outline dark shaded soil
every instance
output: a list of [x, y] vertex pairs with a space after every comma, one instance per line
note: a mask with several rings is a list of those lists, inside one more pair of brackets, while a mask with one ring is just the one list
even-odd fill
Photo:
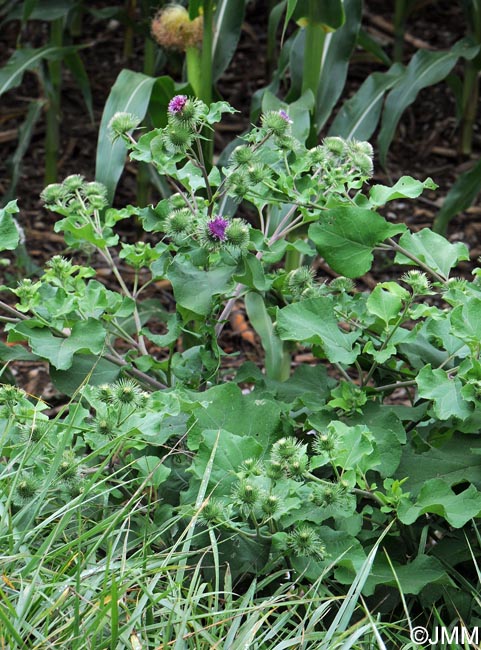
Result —
[[[471, 158], [458, 155], [458, 127], [453, 93], [443, 84], [423, 90], [414, 104], [404, 114], [389, 154], [387, 171], [378, 168], [374, 181], [388, 183], [406, 174], [422, 179], [431, 176], [440, 187], [436, 192], [428, 192], [418, 200], [392, 204], [386, 214], [390, 219], [403, 221], [416, 230], [430, 225], [447, 192], [459, 174], [470, 166], [481, 150], [480, 122], [475, 131], [473, 153]], [[78, 172], [89, 178], [94, 177], [97, 134], [103, 108], [114, 81], [122, 68], [142, 71], [143, 35], [134, 33], [133, 54], [128, 60], [124, 56], [125, 26], [117, 20], [96, 20], [89, 14], [85, 14], [81, 38], [76, 41], [87, 45], [80, 52], [92, 87], [94, 121], [89, 118], [80, 92], [69, 70], [63, 71], [58, 179]], [[216, 150], [221, 151], [234, 135], [248, 127], [250, 103], [253, 93], [266, 84], [266, 47], [267, 1], [254, 1], [249, 3], [240, 41], [234, 60], [218, 84], [219, 94], [241, 112], [221, 125], [216, 137]], [[44, 186], [44, 120], [39, 120], [23, 163], [16, 193], [21, 211], [19, 220], [25, 231], [27, 252], [40, 267], [51, 256], [64, 250], [63, 239], [53, 232], [54, 217], [43, 209], [38, 198]], [[448, 48], [465, 35], [466, 27], [458, 2], [418, 2], [418, 8], [408, 21], [404, 53], [406, 62], [419, 47], [434, 49]], [[10, 174], [9, 161], [18, 143], [18, 131], [31, 101], [42, 96], [42, 86], [37, 73], [27, 72], [21, 85], [2, 96], [0, 107], [0, 196], [8, 191]], [[371, 0], [365, 3], [363, 24], [367, 32], [390, 52], [393, 44], [391, 3]], [[481, 208], [478, 204], [457, 217], [450, 226], [449, 238], [464, 241], [469, 245], [473, 262], [481, 252]], [[353, 94], [368, 74], [383, 67], [359, 49], [350, 67], [347, 87], [341, 101]], [[115, 199], [118, 206], [135, 203], [135, 165], [127, 164]], [[4, 26], [0, 46], [0, 61], [3, 66], [14, 51], [19, 29], [18, 22]], [[22, 43], [38, 48], [46, 42], [48, 31], [46, 23], [34, 22], [27, 25], [22, 35]], [[226, 331], [224, 348], [244, 348], [243, 356], [256, 357], [257, 348], [237, 337]], [[179, 81], [180, 70], [178, 59], [173, 58], [157, 74], [170, 74]], [[370, 274], [371, 280], [388, 279], [390, 270], [385, 264], [377, 264]], [[30, 366], [23, 370], [21, 364], [17, 369], [30, 393], [41, 394], [29, 381]], [[88, 7], [96, 9], [108, 7], [110, 2], [91, 2]], [[136, 15], [133, 23], [140, 33], [142, 27], [140, 16]], [[126, 230], [122, 236], [135, 239], [136, 231]], [[48, 376], [42, 369], [34, 368], [45, 380], [47, 388]], [[153, 192], [150, 200], [155, 203], [159, 197]]]

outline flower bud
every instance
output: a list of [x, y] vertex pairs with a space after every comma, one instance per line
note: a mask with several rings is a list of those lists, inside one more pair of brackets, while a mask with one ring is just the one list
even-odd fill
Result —
[[259, 489], [247, 481], [240, 481], [234, 488], [233, 495], [235, 502], [244, 507], [253, 508], [257, 502], [259, 498]]
[[109, 437], [114, 437], [117, 432], [117, 426], [116, 419], [112, 416], [108, 415], [106, 416], [100, 416], [95, 419], [95, 427], [98, 434]]
[[202, 509], [199, 514], [199, 522], [209, 527], [218, 523], [225, 519], [225, 508], [224, 504], [215, 498], [211, 498], [205, 505]]
[[302, 266], [290, 272], [287, 276], [287, 287], [289, 291], [294, 297], [298, 297], [308, 288], [312, 286], [315, 273], [312, 269], [306, 266]]
[[40, 197], [42, 201], [47, 207], [60, 204], [65, 200], [68, 194], [66, 188], [62, 185], [58, 183], [54, 183], [47, 186], [41, 193]]
[[80, 189], [84, 183], [84, 177], [78, 174], [74, 174], [69, 176], [64, 179], [63, 184], [66, 189], [70, 192], [74, 192]]
[[179, 244], [188, 235], [192, 234], [194, 222], [194, 218], [191, 211], [187, 208], [181, 208], [172, 211], [165, 220], [164, 225], [164, 229], [166, 234]]
[[361, 152], [351, 153], [350, 159], [352, 164], [359, 172], [362, 176], [371, 177], [373, 172], [373, 162], [371, 158], [367, 155]]
[[293, 437], [283, 437], [276, 442], [272, 447], [271, 454], [271, 459], [278, 462], [282, 462], [296, 457], [303, 452], [304, 446]]
[[352, 279], [341, 276], [334, 279], [329, 283], [329, 288], [334, 291], [342, 293], [349, 293], [353, 291], [355, 287], [354, 283]]
[[236, 248], [243, 250], [247, 249], [250, 240], [249, 227], [242, 219], [234, 218], [225, 229], [225, 238], [228, 244]]
[[111, 402], [113, 394], [111, 386], [108, 384], [103, 384], [96, 387], [95, 391], [95, 395], [98, 399], [107, 404]]
[[348, 141], [348, 148], [351, 153], [360, 153], [367, 156], [372, 159], [374, 155], [374, 151], [372, 146], [369, 142], [365, 141], [358, 141], [353, 139], [353, 140]]
[[306, 454], [303, 454], [298, 457], [291, 459], [285, 463], [286, 468], [286, 472], [288, 476], [296, 480], [301, 480], [305, 475], [309, 468], [309, 460]]
[[248, 194], [250, 186], [249, 185], [249, 178], [247, 173], [242, 167], [233, 172], [227, 177], [226, 182], [229, 194], [240, 199], [242, 199]]
[[344, 155], [346, 151], [346, 141], [342, 138], [334, 136], [324, 138], [323, 142], [323, 146], [330, 152], [334, 154], [339, 157]]
[[262, 126], [269, 131], [270, 131], [276, 136], [284, 136], [290, 133], [290, 129], [291, 121], [288, 117], [285, 111], [269, 111], [262, 115], [261, 120]]
[[316, 439], [313, 446], [315, 452], [321, 455], [325, 453], [329, 454], [335, 449], [336, 445], [336, 438], [334, 434], [330, 429], [328, 431], [320, 433], [316, 436]]
[[249, 182], [253, 185], [257, 185], [259, 183], [263, 181], [268, 181], [271, 176], [271, 170], [265, 165], [261, 163], [252, 163], [254, 164], [247, 165], [246, 168], [247, 173]]
[[261, 504], [261, 508], [264, 514], [269, 517], [273, 515], [278, 511], [279, 507], [279, 498], [274, 495], [268, 495], [263, 500]]
[[402, 275], [401, 280], [410, 286], [414, 295], [425, 295], [429, 293], [431, 286], [428, 278], [425, 273], [418, 270], [412, 270]]
[[16, 484], [13, 496], [13, 501], [16, 505], [21, 506], [30, 503], [38, 493], [40, 489], [40, 484], [36, 477], [30, 473], [22, 472]]
[[231, 155], [231, 161], [239, 165], [249, 164], [253, 159], [256, 153], [252, 149], [252, 148], [246, 145], [242, 145], [235, 148]]
[[164, 130], [162, 136], [162, 140], [165, 147], [170, 153], [184, 153], [191, 146], [193, 138], [193, 134], [192, 130], [180, 124], [169, 124]]
[[108, 124], [108, 128], [112, 135], [112, 141], [115, 142], [120, 137], [125, 137], [127, 133], [136, 128], [141, 123], [141, 119], [131, 113], [123, 112], [116, 112]]
[[176, 95], [170, 100], [168, 107], [168, 113], [169, 119], [172, 124], [178, 124], [191, 130], [195, 129], [202, 120], [202, 118], [207, 112], [207, 108], [203, 101], [193, 98], [189, 98], [184, 95]]
[[75, 482], [78, 478], [79, 474], [77, 460], [73, 451], [74, 450], [65, 450], [62, 455], [62, 459], [57, 469], [57, 478], [61, 481], [68, 483]]
[[325, 546], [315, 531], [311, 528], [307, 526], [300, 526], [288, 534], [287, 545], [293, 551], [296, 556], [303, 557], [312, 557], [321, 560], [325, 557], [326, 551]]
[[140, 388], [137, 383], [129, 379], [121, 379], [112, 385], [112, 402], [116, 401], [120, 404], [136, 405], [139, 396], [141, 392]]
[[284, 477], [285, 474], [283, 465], [280, 461], [272, 460], [266, 464], [266, 473], [267, 477], [273, 480], [278, 480]]

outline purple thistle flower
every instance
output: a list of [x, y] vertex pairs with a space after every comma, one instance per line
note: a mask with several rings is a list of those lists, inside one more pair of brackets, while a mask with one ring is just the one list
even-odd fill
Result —
[[168, 114], [174, 115], [182, 111], [188, 101], [188, 97], [184, 95], [175, 95], [170, 101], [168, 105]]
[[286, 111], [282, 110], [279, 110], [279, 116], [285, 121], [289, 124], [292, 124], [293, 122], [293, 121], [289, 116]]
[[225, 241], [226, 237], [225, 232], [229, 222], [221, 216], [218, 216], [212, 220], [207, 223], [211, 237], [220, 241]]

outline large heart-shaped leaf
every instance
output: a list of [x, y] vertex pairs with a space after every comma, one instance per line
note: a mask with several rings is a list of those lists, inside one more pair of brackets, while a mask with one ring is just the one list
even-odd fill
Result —
[[416, 503], [411, 505], [404, 500], [398, 509], [399, 520], [406, 525], [412, 524], [420, 516], [427, 513], [437, 514], [445, 518], [449, 524], [456, 528], [462, 527], [471, 519], [481, 514], [481, 493], [472, 485], [457, 495], [448, 484], [441, 479], [430, 479], [425, 484], [418, 495]]
[[[401, 246], [430, 268], [442, 276], [447, 280], [451, 269], [460, 261], [465, 260], [469, 260], [469, 253], [466, 245], [460, 242], [451, 243], [441, 236], [433, 232], [429, 229], [425, 228], [415, 233], [405, 232], [399, 240], [399, 245]], [[396, 253], [395, 262], [401, 264], [415, 264], [415, 261], [400, 253]]]
[[353, 349], [353, 344], [359, 336], [359, 332], [344, 333], [338, 326], [338, 319], [335, 314], [332, 298], [322, 296], [289, 305], [277, 311], [277, 330], [281, 340], [290, 340], [310, 343], [321, 346], [327, 358], [332, 362], [351, 364], [356, 360], [359, 351], [357, 346]]
[[235, 268], [225, 266], [206, 271], [197, 268], [191, 263], [186, 260], [180, 261], [176, 258], [170, 267], [167, 276], [172, 283], [175, 298], [178, 306], [201, 316], [208, 316], [212, 307], [212, 300], [213, 296], [224, 293], [228, 290]]
[[447, 371], [440, 369], [432, 370], [430, 365], [428, 365], [420, 371], [416, 379], [418, 387], [419, 396], [433, 401], [433, 411], [437, 418], [444, 420], [453, 417], [463, 420], [471, 414], [471, 410], [461, 393], [462, 384], [458, 377], [451, 377]]
[[87, 351], [98, 356], [103, 350], [106, 333], [101, 323], [94, 319], [90, 318], [83, 321], [79, 321], [75, 323], [69, 336], [63, 338], [53, 335], [47, 328], [39, 327], [37, 321], [23, 321], [10, 330], [8, 340], [14, 342], [21, 340], [27, 340], [33, 352], [42, 358], [47, 359], [57, 370], [66, 370], [71, 367], [74, 354], [81, 351]]
[[332, 209], [326, 212], [322, 222], [310, 225], [308, 232], [318, 251], [326, 260], [333, 270], [347, 277], [353, 278], [360, 277], [370, 269], [373, 259], [372, 252], [373, 248], [387, 238], [406, 230], [405, 226], [390, 224], [382, 217], [373, 211], [366, 209], [346, 206]]

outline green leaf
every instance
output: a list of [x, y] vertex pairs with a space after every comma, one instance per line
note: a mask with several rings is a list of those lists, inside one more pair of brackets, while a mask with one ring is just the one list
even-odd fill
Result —
[[112, 383], [117, 380], [121, 371], [120, 367], [98, 356], [83, 354], [76, 354], [73, 358], [71, 366], [66, 370], [59, 370], [55, 368], [50, 369], [50, 378], [57, 389], [63, 394], [70, 396], [74, 394], [82, 384], [87, 383], [91, 386]]
[[481, 339], [481, 299], [470, 297], [468, 302], [463, 305], [460, 305], [454, 308], [450, 315], [450, 319], [452, 327], [452, 333], [463, 341], [469, 341], [473, 342], [478, 346]]
[[212, 447], [220, 432], [218, 449], [213, 464], [209, 482], [210, 486], [215, 486], [215, 492], [220, 495], [226, 495], [230, 493], [233, 485], [237, 480], [235, 473], [246, 459], [250, 458], [254, 459], [262, 457], [263, 447], [259, 442], [249, 435], [238, 435], [226, 430], [212, 429], [207, 429], [202, 432], [199, 446], [192, 465], [189, 470], [199, 481], [192, 481], [188, 492], [183, 495], [184, 502], [189, 503], [191, 495], [195, 495], [198, 489], [198, 482], [204, 477], [207, 465], [212, 452]]
[[447, 371], [440, 369], [432, 370], [431, 366], [427, 365], [421, 370], [416, 378], [416, 382], [418, 386], [419, 397], [433, 401], [433, 413], [441, 420], [446, 420], [451, 417], [453, 417], [463, 420], [471, 414], [471, 410], [461, 394], [462, 382], [456, 377], [451, 377]]
[[366, 426], [373, 435], [377, 452], [379, 455], [380, 463], [375, 469], [384, 477], [391, 477], [399, 465], [402, 455], [403, 446], [406, 442], [406, 432], [399, 418], [393, 413], [391, 408], [374, 402], [368, 402], [363, 409], [362, 414], [349, 417], [349, 424], [362, 424]]
[[383, 283], [377, 285], [368, 297], [366, 304], [368, 311], [382, 320], [387, 327], [392, 322], [398, 319], [403, 305], [403, 301], [400, 296], [396, 295], [381, 285], [391, 283]]
[[365, 472], [370, 469], [379, 465], [380, 461], [379, 456], [375, 450], [374, 438], [368, 428], [364, 424], [349, 426], [340, 421], [332, 421], [328, 427], [335, 433], [335, 447], [330, 458], [333, 463], [345, 471], [352, 469]]
[[397, 62], [386, 73], [376, 72], [368, 77], [353, 97], [346, 101], [338, 113], [328, 132], [329, 135], [342, 137], [346, 139], [369, 140], [377, 127], [386, 91], [390, 89], [399, 78], [405, 68]]
[[293, 404], [295, 409], [298, 403], [306, 406], [313, 411], [317, 410], [323, 406], [330, 395], [334, 380], [328, 377], [326, 368], [322, 365], [313, 366], [305, 365], [299, 365], [294, 371], [288, 380], [277, 386], [276, 395], [277, 399], [284, 402]]
[[481, 189], [481, 159], [469, 170], [459, 175], [446, 196], [441, 208], [434, 219], [433, 230], [442, 235], [446, 235], [447, 225], [452, 217], [468, 208], [473, 204]]
[[470, 59], [477, 54], [480, 46], [474, 46], [468, 41], [463, 39], [457, 43], [449, 50], [438, 52], [420, 50], [414, 55], [402, 76], [390, 92], [386, 100], [378, 142], [379, 146], [379, 155], [381, 164], [385, 167], [388, 148], [392, 140], [398, 123], [405, 109], [414, 102], [421, 89], [439, 83], [450, 73], [460, 56]]
[[212, 45], [212, 50], [213, 60], [212, 65], [213, 81], [216, 82], [228, 66], [236, 50], [240, 34], [245, 12], [246, 0], [219, 0], [215, 9], [214, 22], [215, 26]]
[[151, 341], [156, 345], [160, 347], [166, 347], [171, 345], [182, 335], [182, 328], [181, 323], [176, 313], [172, 313], [167, 315], [165, 319], [168, 330], [166, 334], [160, 335], [152, 333], [146, 328], [142, 329], [142, 334], [146, 336]]
[[35, 355], [30, 352], [23, 346], [19, 344], [19, 345], [8, 346], [4, 343], [0, 341], [0, 361], [11, 361], [15, 360], [28, 361], [34, 361], [38, 359], [37, 355]]
[[267, 311], [264, 300], [258, 293], [250, 292], [245, 296], [245, 304], [248, 317], [252, 325], [261, 338], [262, 346], [265, 352], [265, 361], [266, 375], [272, 379], [282, 381], [289, 377], [290, 369], [290, 355], [286, 355], [283, 344], [274, 331], [274, 327], [270, 316]]
[[425, 482], [414, 505], [410, 505], [403, 501], [398, 509], [397, 513], [401, 522], [407, 525], [414, 523], [422, 514], [431, 513], [444, 517], [449, 524], [455, 528], [463, 527], [471, 518], [481, 515], [481, 493], [472, 485], [457, 495], [446, 482], [441, 479], [432, 479]]
[[[452, 584], [443, 567], [440, 561], [432, 556], [422, 555], [418, 555], [408, 564], [402, 565], [396, 562], [392, 562], [392, 568], [387, 559], [383, 556], [378, 556], [366, 581], [365, 587], [363, 590], [364, 595], [371, 596], [374, 592], [376, 585], [385, 585], [397, 588], [399, 583], [403, 594], [412, 594], [417, 595], [425, 587], [433, 583], [442, 584]], [[396, 576], [393, 573], [393, 568], [395, 572]]]
[[436, 478], [442, 479], [449, 486], [457, 485], [463, 483], [471, 483], [481, 490], [481, 441], [475, 436], [456, 434], [440, 448], [434, 447], [423, 453], [417, 453], [410, 445], [404, 446], [401, 462], [394, 476], [399, 479], [407, 478], [407, 480], [402, 487], [416, 497], [420, 492], [426, 481]]
[[78, 48], [72, 47], [47, 46], [37, 49], [24, 48], [16, 50], [5, 66], [0, 69], [0, 95], [11, 89], [19, 86], [22, 81], [25, 71], [29, 70], [38, 66], [43, 59], [52, 59], [61, 58], [67, 54], [76, 50]]
[[143, 480], [143, 485], [150, 486], [157, 488], [167, 480], [172, 470], [162, 464], [162, 459], [156, 456], [141, 456], [135, 460], [134, 464]]
[[281, 339], [310, 343], [321, 346], [328, 360], [334, 363], [352, 364], [356, 359], [360, 351], [357, 345], [353, 350], [353, 344], [359, 336], [359, 332], [344, 333], [338, 326], [338, 319], [335, 313], [333, 300], [329, 297], [317, 297], [288, 305], [277, 312], [277, 331]]
[[338, 29], [343, 25], [346, 18], [342, 0], [331, 0], [328, 2], [312, 2], [309, 0], [288, 0], [288, 10], [286, 16], [286, 21], [292, 17], [295, 21], [299, 21], [303, 19], [310, 22], [323, 25], [326, 31], [333, 31]]
[[[19, 128], [18, 133], [18, 144], [12, 156], [7, 162], [7, 167], [10, 174], [10, 185], [7, 192], [3, 197], [1, 202], [6, 203], [15, 196], [18, 181], [22, 168], [22, 160], [30, 144], [31, 139], [34, 133], [37, 122], [41, 116], [45, 103], [45, 99], [35, 100], [30, 102], [25, 119]], [[0, 242], [4, 239], [0, 237]], [[0, 243], [0, 250], [2, 244]]]
[[212, 125], [213, 124], [220, 122], [224, 113], [228, 113], [232, 114], [238, 112], [235, 108], [230, 105], [228, 101], [219, 101], [210, 104], [208, 114], [207, 112], [206, 119], [207, 123]]
[[255, 255], [246, 255], [243, 259], [244, 268], [242, 273], [236, 273], [234, 277], [235, 281], [240, 283], [251, 289], [256, 289], [260, 291], [264, 291], [270, 288], [270, 282], [268, 282], [264, 272], [264, 267], [260, 260]]
[[9, 202], [4, 208], [0, 208], [0, 251], [7, 250], [14, 250], [17, 246], [19, 242], [19, 231], [12, 216], [14, 214], [18, 213], [19, 211], [16, 200]]
[[391, 187], [380, 185], [375, 185], [370, 189], [368, 207], [373, 208], [383, 206], [388, 202], [396, 199], [405, 198], [417, 198], [426, 189], [436, 190], [438, 186], [429, 177], [424, 181], [420, 181], [408, 176], [403, 176]]
[[75, 352], [88, 351], [99, 356], [103, 349], [106, 333], [99, 321], [90, 318], [83, 321], [76, 322], [72, 328], [70, 335], [65, 338], [53, 335], [47, 328], [39, 327], [36, 321], [23, 321], [10, 330], [8, 340], [14, 342], [21, 340], [27, 340], [34, 353], [47, 360], [58, 370], [66, 370], [71, 367]]
[[233, 267], [219, 267], [207, 272], [197, 268], [187, 260], [180, 260], [177, 255], [168, 271], [167, 276], [172, 284], [176, 301], [179, 306], [201, 316], [207, 316], [211, 311], [213, 300], [213, 296], [226, 293], [231, 285], [232, 281]]
[[70, 70], [74, 78], [80, 89], [89, 114], [91, 121], [94, 122], [94, 117], [92, 99], [92, 95], [90, 85], [89, 78], [82, 60], [77, 52], [73, 52], [64, 56], [64, 61]]
[[195, 403], [192, 409], [194, 422], [188, 434], [188, 444], [190, 449], [198, 448], [199, 439], [204, 429], [221, 428], [240, 436], [244, 435], [253, 437], [266, 448], [274, 439], [275, 433], [280, 426], [281, 406], [275, 401], [259, 395], [255, 392], [248, 395], [243, 395], [239, 387], [233, 384], [224, 384], [211, 388], [203, 393], [192, 396], [193, 401], [201, 399]]
[[118, 181], [123, 170], [127, 150], [125, 144], [120, 138], [113, 142], [108, 127], [110, 120], [116, 112], [126, 112], [131, 113], [141, 119], [146, 115], [150, 100], [153, 86], [156, 82], [156, 78], [125, 69], [119, 74], [111, 90], [104, 109], [100, 126], [96, 157], [96, 170], [95, 179], [107, 187], [109, 200], [112, 201]]
[[22, 6], [25, 2], [18, 3], [20, 4], [8, 13], [8, 20], [18, 19], [22, 19], [23, 21], [30, 20], [53, 21], [66, 16], [73, 7], [77, 4], [78, 0], [37, 0], [34, 5], [26, 14]]
[[[345, 84], [350, 60], [356, 44], [361, 21], [362, 5], [361, 0], [344, 0], [344, 10], [346, 19], [343, 25], [333, 33], [327, 34], [325, 41], [322, 65], [315, 105], [314, 122], [315, 128], [318, 134], [330, 116], [333, 109], [341, 94]], [[331, 5], [331, 2], [322, 2], [317, 4], [322, 7]]]
[[406, 230], [405, 226], [401, 224], [396, 225], [388, 223], [383, 217], [368, 209], [344, 206], [327, 210], [320, 223], [312, 224], [309, 228], [308, 234], [319, 252], [326, 260], [333, 270], [340, 274], [350, 278], [360, 277], [369, 271], [373, 260], [372, 249], [387, 238]]
[[[447, 280], [449, 276], [450, 269], [456, 266], [459, 261], [464, 260], [469, 260], [469, 253], [466, 245], [460, 242], [452, 243], [448, 242], [444, 237], [433, 232], [429, 229], [425, 228], [415, 233], [405, 232], [399, 240], [398, 244], [415, 256], [430, 268], [441, 275]], [[413, 265], [416, 263], [401, 253], [396, 253], [395, 262], [404, 265], [409, 264]]]

